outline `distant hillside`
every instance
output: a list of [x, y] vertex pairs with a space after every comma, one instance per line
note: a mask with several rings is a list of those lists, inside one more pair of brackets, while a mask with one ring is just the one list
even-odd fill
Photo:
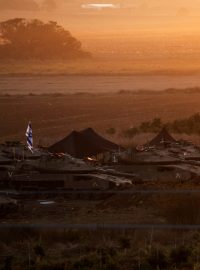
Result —
[[28, 20], [21, 18], [17, 18], [6, 21], [0, 23], [0, 59], [14, 59], [19, 60], [38, 59], [42, 60], [47, 59], [70, 59], [87, 58], [91, 57], [91, 54], [82, 50], [81, 42], [72, 36], [70, 32], [66, 30], [55, 22], [49, 21], [51, 22], [45, 23], [36, 19], [32, 20]]

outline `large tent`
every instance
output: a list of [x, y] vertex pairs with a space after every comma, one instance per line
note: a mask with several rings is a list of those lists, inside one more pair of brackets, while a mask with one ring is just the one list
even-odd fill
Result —
[[97, 154], [109, 151], [111, 152], [117, 150], [119, 147], [113, 143], [108, 141], [99, 135], [91, 129], [87, 129], [81, 132], [74, 131], [70, 133], [70, 134], [60, 141], [49, 147], [49, 151], [53, 153], [67, 153], [74, 157], [79, 158], [89, 157], [97, 155]]
[[116, 144], [106, 139], [98, 134], [91, 128], [88, 128], [81, 131], [81, 135], [82, 134], [93, 143], [98, 145], [100, 147], [105, 150], [111, 151], [115, 151], [119, 150], [119, 145]]
[[152, 146], [159, 145], [165, 143], [176, 143], [176, 141], [169, 133], [165, 127], [164, 127], [156, 137], [151, 140], [148, 144], [148, 145]]

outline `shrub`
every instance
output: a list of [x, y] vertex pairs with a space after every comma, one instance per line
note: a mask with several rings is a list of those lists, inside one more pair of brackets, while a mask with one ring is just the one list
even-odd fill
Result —
[[126, 249], [130, 248], [131, 245], [130, 240], [131, 239], [123, 237], [119, 239], [119, 242], [122, 249]]
[[106, 133], [110, 135], [114, 135], [116, 133], [116, 129], [112, 127], [110, 129], [109, 127], [106, 131]]
[[122, 133], [125, 138], [129, 138], [129, 139], [133, 138], [137, 133], [138, 135], [139, 130], [137, 128], [133, 127], [132, 127], [128, 129], [123, 131]]
[[45, 257], [45, 252], [41, 245], [37, 245], [34, 247], [34, 251], [36, 256], [41, 258]]
[[159, 266], [159, 269], [166, 269], [168, 266], [168, 261], [166, 256], [163, 250], [159, 249], [160, 250], [156, 249], [153, 249], [150, 254], [147, 260], [150, 265], [153, 269], [157, 269]]
[[191, 252], [188, 248], [183, 246], [178, 246], [180, 247], [171, 250], [170, 255], [170, 260], [171, 264], [175, 265], [176, 266], [177, 266], [187, 263], [189, 258], [191, 254]]

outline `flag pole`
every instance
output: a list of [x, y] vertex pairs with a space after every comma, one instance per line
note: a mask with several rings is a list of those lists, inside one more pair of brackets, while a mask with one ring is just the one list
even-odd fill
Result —
[[33, 155], [33, 141], [32, 126], [30, 121], [29, 121], [27, 129], [25, 134], [26, 136], [27, 144], [28, 148], [32, 153]]

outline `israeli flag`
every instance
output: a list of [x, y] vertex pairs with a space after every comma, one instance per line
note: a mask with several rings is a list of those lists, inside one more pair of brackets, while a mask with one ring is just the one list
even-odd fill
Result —
[[33, 154], [33, 140], [32, 131], [31, 122], [29, 122], [26, 132], [27, 144], [29, 149]]

